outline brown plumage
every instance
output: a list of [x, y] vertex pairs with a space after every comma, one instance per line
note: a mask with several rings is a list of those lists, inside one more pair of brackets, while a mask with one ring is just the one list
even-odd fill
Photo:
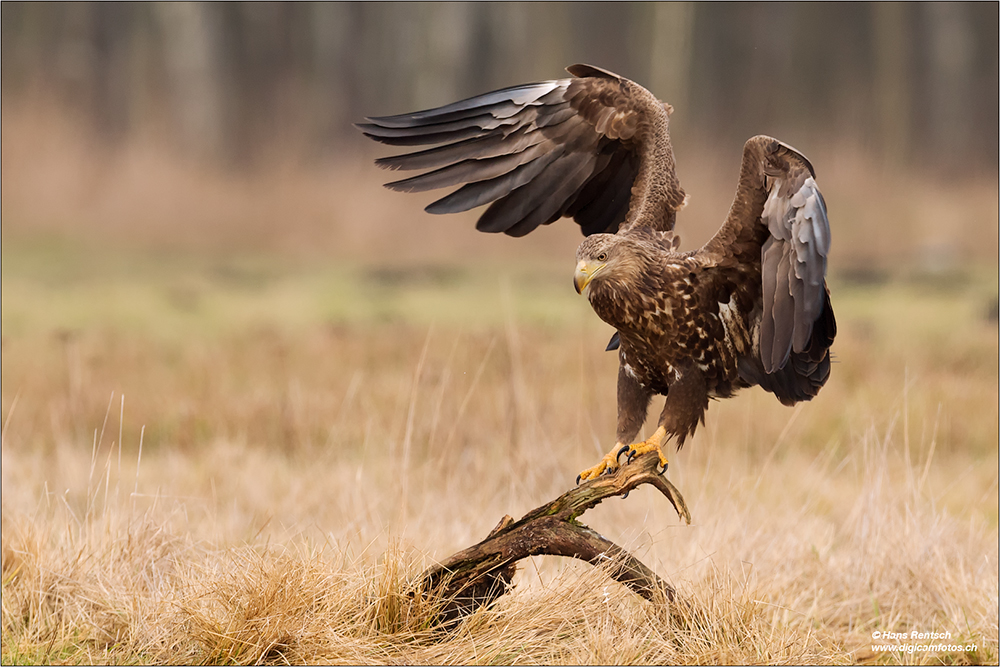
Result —
[[[756, 136], [746, 142], [736, 196], [721, 230], [700, 250], [681, 253], [673, 230], [677, 212], [687, 200], [677, 177], [668, 130], [669, 107], [636, 83], [594, 67], [578, 64], [567, 69], [575, 78], [515, 86], [428, 111], [369, 120], [359, 126], [368, 137], [393, 145], [445, 144], [436, 148], [378, 160], [380, 167], [433, 170], [386, 186], [399, 191], [418, 191], [463, 184], [458, 190], [426, 207], [432, 213], [457, 212], [490, 203], [476, 225], [479, 230], [520, 236], [562, 217], [573, 217], [587, 237], [577, 251], [576, 289], [586, 295], [597, 314], [618, 330], [608, 349], [619, 348], [617, 444], [599, 464], [580, 473], [584, 480], [618, 467], [618, 455], [657, 451], [664, 466], [663, 439], [676, 436], [679, 448], [703, 420], [709, 399], [731, 397], [738, 389], [759, 385], [787, 405], [814, 397], [830, 375], [830, 349], [837, 329], [825, 279], [830, 234], [825, 205], [809, 161], [793, 148], [767, 136]], [[656, 433], [644, 443], [631, 444], [643, 424], [653, 394], [667, 396]]]

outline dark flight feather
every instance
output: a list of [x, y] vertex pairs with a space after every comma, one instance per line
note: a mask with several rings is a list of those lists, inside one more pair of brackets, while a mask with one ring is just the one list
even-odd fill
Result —
[[[672, 228], [675, 211], [685, 199], [673, 171], [673, 156], [668, 141], [648, 141], [653, 132], [666, 140], [667, 114], [662, 104], [640, 85], [599, 69], [583, 65], [569, 68], [578, 78], [553, 80], [503, 89], [434, 109], [395, 116], [371, 117], [356, 126], [375, 141], [398, 146], [445, 145], [377, 160], [379, 166], [392, 169], [432, 169], [422, 174], [388, 184], [391, 189], [412, 192], [458, 185], [463, 187], [426, 208], [431, 213], [453, 213], [496, 201], [479, 222], [478, 229], [521, 236], [566, 214], [578, 221], [584, 234], [616, 231], [626, 220], [632, 195], [667, 187], [669, 197], [655, 197], [654, 224], [665, 229]], [[645, 160], [639, 158], [640, 148], [645, 152]]]

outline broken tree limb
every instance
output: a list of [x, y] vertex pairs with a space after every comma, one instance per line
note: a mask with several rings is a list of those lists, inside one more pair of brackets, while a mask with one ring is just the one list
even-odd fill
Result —
[[552, 501], [533, 510], [517, 521], [506, 515], [484, 540], [453, 555], [426, 571], [420, 579], [419, 592], [426, 599], [440, 601], [439, 621], [450, 623], [492, 602], [508, 591], [519, 560], [534, 555], [555, 555], [577, 558], [598, 566], [609, 565], [609, 575], [647, 600], [665, 599], [673, 600], [674, 590], [650, 569], [626, 551], [575, 519], [608, 497], [623, 495], [644, 484], [653, 485], [671, 502], [680, 518], [690, 525], [690, 515], [682, 495], [663, 475], [657, 472], [658, 458], [654, 451], [623, 466], [615, 473], [584, 482]]

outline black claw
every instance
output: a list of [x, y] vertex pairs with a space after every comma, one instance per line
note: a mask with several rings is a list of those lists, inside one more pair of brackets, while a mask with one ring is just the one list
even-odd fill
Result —
[[666, 473], [669, 463], [668, 464], [663, 466], [662, 470], [659, 469], [659, 463], [657, 466], [657, 474], [663, 475]]
[[624, 453], [630, 450], [631, 449], [631, 445], [624, 445], [618, 452], [616, 456], [616, 460]]
[[627, 498], [630, 492], [630, 490], [628, 491], [626, 491], [621, 497], [623, 500]]
[[631, 463], [636, 454], [635, 450], [631, 450], [629, 454], [627, 459], [627, 463]]
[[578, 486], [581, 482], [582, 477], [581, 475], [577, 475], [576, 480], [576, 485]]

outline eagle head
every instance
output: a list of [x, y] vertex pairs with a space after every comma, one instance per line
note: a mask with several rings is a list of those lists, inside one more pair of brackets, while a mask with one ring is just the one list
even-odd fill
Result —
[[586, 238], [579, 246], [576, 255], [577, 263], [574, 279], [574, 285], [578, 293], [589, 295], [588, 289], [592, 283], [612, 280], [625, 283], [632, 282], [649, 264], [646, 249], [626, 236], [609, 234], [595, 234]]

